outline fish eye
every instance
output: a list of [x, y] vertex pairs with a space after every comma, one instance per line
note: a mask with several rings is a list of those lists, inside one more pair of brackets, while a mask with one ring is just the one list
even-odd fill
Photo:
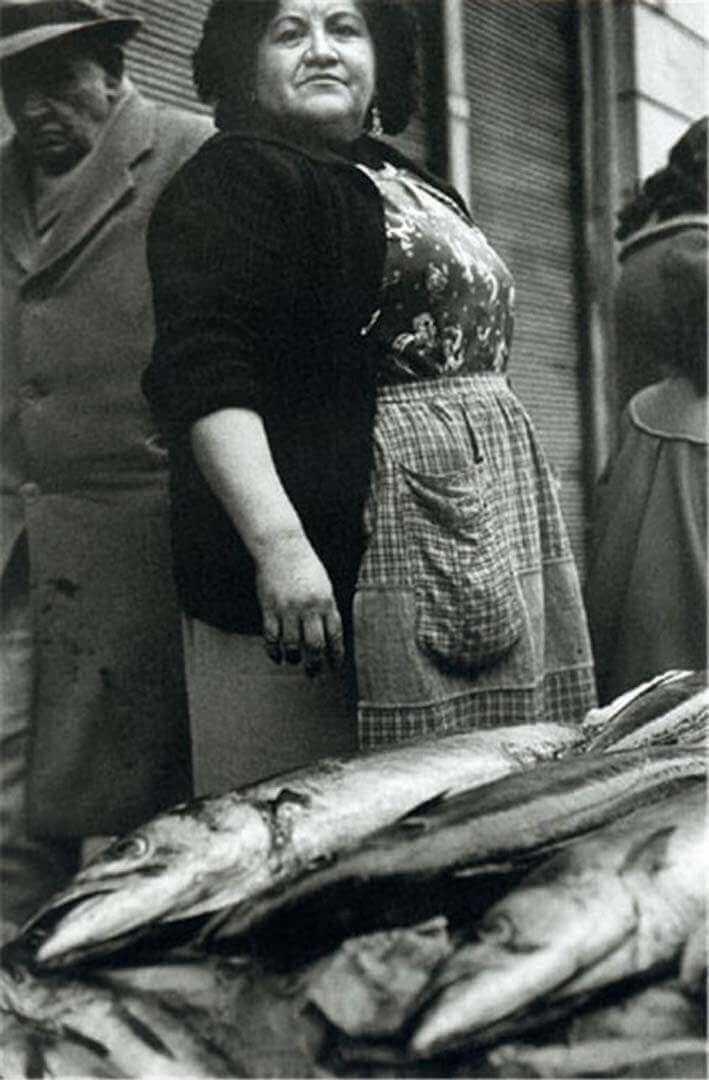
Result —
[[477, 928], [477, 937], [482, 942], [502, 945], [511, 943], [515, 936], [515, 927], [509, 916], [503, 913], [498, 913], [488, 918]]
[[141, 836], [130, 836], [115, 841], [103, 854], [103, 858], [107, 860], [120, 859], [138, 859], [145, 855], [148, 851], [149, 846], [147, 840]]

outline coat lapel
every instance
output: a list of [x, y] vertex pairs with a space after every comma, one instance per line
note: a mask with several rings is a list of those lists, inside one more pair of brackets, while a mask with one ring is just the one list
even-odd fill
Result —
[[25, 273], [30, 271], [38, 246], [33, 227], [30, 208], [27, 196], [28, 180], [26, 166], [14, 140], [3, 147], [1, 170], [2, 212], [3, 217], [2, 228], [3, 245]]
[[65, 208], [46, 244], [40, 249], [35, 262], [30, 271], [31, 277], [42, 273], [58, 261], [64, 258], [98, 227], [119, 206], [134, 187], [132, 166], [152, 148], [155, 132], [155, 115], [153, 107], [142, 101], [136, 91], [130, 89], [126, 97], [116, 106], [116, 110], [102, 136], [100, 143], [82, 169]]

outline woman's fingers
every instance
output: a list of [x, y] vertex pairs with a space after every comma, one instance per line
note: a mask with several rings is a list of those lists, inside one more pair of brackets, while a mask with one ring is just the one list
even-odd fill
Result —
[[280, 637], [280, 620], [274, 612], [264, 612], [263, 619], [263, 634], [266, 650], [268, 655], [275, 663], [280, 664], [282, 660], [282, 653]]
[[314, 676], [319, 673], [323, 665], [325, 650], [325, 630], [322, 616], [318, 613], [312, 613], [305, 616], [302, 622], [305, 666], [306, 675]]
[[275, 662], [300, 663], [304, 658], [307, 674], [313, 675], [320, 671], [326, 659], [333, 666], [339, 666], [344, 656], [342, 625], [330, 581], [325, 569], [307, 540], [297, 540], [271, 547], [257, 564], [257, 589], [263, 615], [263, 634], [268, 654]]
[[336, 608], [325, 615], [315, 612], [306, 613], [302, 618], [292, 615], [278, 619], [273, 613], [264, 617], [263, 637], [268, 655], [274, 662], [279, 663], [284, 659], [291, 664], [297, 664], [304, 658], [306, 674], [314, 677], [321, 671], [326, 660], [334, 668], [340, 667], [344, 658], [344, 645], [342, 625], [339, 613]]
[[294, 665], [299, 663], [301, 659], [301, 629], [300, 618], [294, 613], [288, 613], [283, 616], [281, 624], [282, 628], [281, 640], [286, 662]]

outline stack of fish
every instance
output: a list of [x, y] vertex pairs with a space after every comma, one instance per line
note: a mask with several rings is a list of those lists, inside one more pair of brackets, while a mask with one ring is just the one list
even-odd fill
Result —
[[[368, 1074], [430, 1075], [431, 1062], [443, 1062], [435, 1075], [613, 1075], [654, 1054], [651, 1075], [688, 1076], [704, 1056], [701, 1040], [707, 858], [705, 738], [709, 699], [705, 674], [673, 671], [589, 716], [581, 729], [542, 724], [455, 735], [318, 765], [250, 788], [178, 806], [113, 844], [36, 915], [5, 951], [0, 1007], [8, 1026], [0, 1041], [0, 1076], [231, 1076]], [[606, 1054], [568, 1033], [607, 993], [638, 994], [638, 979], [657, 986], [666, 979], [688, 1005], [675, 1027], [653, 1025], [652, 1047], [645, 1032], [619, 1040], [602, 1039]]]

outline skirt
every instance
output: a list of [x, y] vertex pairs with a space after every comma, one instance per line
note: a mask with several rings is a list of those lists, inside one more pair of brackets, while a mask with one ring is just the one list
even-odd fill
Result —
[[338, 672], [323, 671], [315, 677], [305, 676], [303, 665], [276, 664], [267, 656], [261, 636], [230, 634], [192, 618], [183, 619], [183, 634], [192, 745], [194, 789], [196, 795], [218, 794], [310, 763], [321, 758], [348, 755], [356, 751], [356, 702], [351, 671]]

